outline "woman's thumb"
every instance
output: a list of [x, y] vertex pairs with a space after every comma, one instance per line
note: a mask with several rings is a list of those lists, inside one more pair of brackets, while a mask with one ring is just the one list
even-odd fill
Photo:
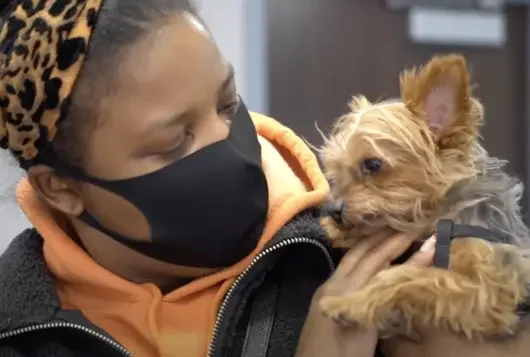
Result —
[[424, 267], [431, 266], [433, 262], [435, 250], [436, 240], [436, 236], [433, 235], [428, 239], [424, 242], [420, 249], [413, 255], [409, 258], [406, 264], [412, 264], [417, 266]]

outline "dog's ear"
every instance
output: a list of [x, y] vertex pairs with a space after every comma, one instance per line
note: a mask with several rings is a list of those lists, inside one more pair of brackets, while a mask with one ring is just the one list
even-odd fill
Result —
[[426, 121], [434, 134], [438, 139], [447, 134], [457, 129], [472, 129], [471, 132], [475, 132], [478, 124], [471, 114], [472, 105], [470, 77], [464, 56], [456, 54], [433, 57], [425, 66], [404, 71], [400, 77], [401, 97], [407, 108], [416, 116]]

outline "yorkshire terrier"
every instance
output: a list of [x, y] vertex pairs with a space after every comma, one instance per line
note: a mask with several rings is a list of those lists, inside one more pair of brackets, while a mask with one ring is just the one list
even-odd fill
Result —
[[506, 162], [489, 156], [479, 142], [479, 130], [483, 120], [483, 106], [472, 95], [472, 85], [465, 58], [457, 54], [434, 56], [425, 66], [404, 71], [400, 77], [400, 99], [373, 103], [362, 96], [354, 97], [350, 105], [350, 112], [339, 119], [319, 150], [326, 174], [332, 184], [332, 197], [337, 204], [333, 216], [322, 218], [322, 223], [336, 247], [350, 248], [356, 241], [382, 234], [392, 235], [397, 232], [412, 232], [429, 236], [440, 219], [450, 219], [457, 223], [476, 225], [503, 232], [511, 237], [509, 242], [492, 243], [473, 237], [457, 239], [451, 244], [449, 269], [424, 268], [408, 265], [394, 265], [380, 272], [362, 289], [349, 295], [323, 298], [320, 303], [325, 313], [336, 320], [376, 328], [383, 333], [400, 330], [406, 333], [429, 327], [445, 328], [470, 338], [513, 334], [519, 320], [515, 310], [529, 297], [530, 268], [524, 252], [530, 233], [521, 218], [519, 203], [523, 189], [521, 182], [503, 171]]

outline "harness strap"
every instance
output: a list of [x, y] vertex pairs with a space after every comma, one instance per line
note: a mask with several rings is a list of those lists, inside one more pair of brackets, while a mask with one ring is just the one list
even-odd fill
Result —
[[[437, 240], [436, 241], [435, 255], [433, 265], [437, 267], [446, 269], [449, 267], [450, 245], [452, 240], [456, 238], [474, 237], [486, 240], [493, 243], [506, 243], [510, 242], [510, 236], [504, 232], [488, 229], [482, 227], [469, 225], [456, 224], [449, 220], [440, 220], [436, 229]], [[517, 332], [529, 327], [530, 325], [530, 306], [528, 302], [517, 307], [517, 312], [520, 318], [514, 335], [504, 336], [498, 336], [500, 339], [509, 338], [517, 334]]]
[[510, 241], [510, 237], [505, 233], [500, 231], [488, 229], [482, 227], [470, 225], [456, 224], [451, 220], [440, 220], [436, 228], [436, 243], [434, 261], [433, 265], [437, 267], [447, 269], [449, 266], [450, 246], [453, 239], [467, 237], [474, 237], [486, 240], [493, 243], [506, 243]]
[[450, 220], [443, 220], [438, 223], [436, 230], [436, 239], [435, 254], [434, 258], [433, 265], [437, 267], [447, 269], [449, 266], [449, 259], [450, 247], [451, 241], [453, 237], [453, 222]]

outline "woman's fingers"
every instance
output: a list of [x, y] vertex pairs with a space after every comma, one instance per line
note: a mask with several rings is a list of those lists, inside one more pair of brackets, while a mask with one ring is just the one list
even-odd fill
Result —
[[[389, 266], [390, 262], [396, 259], [407, 251], [411, 245], [417, 238], [417, 234], [407, 233], [399, 233], [390, 237], [384, 236], [375, 236], [371, 238], [361, 240], [352, 247], [343, 258], [333, 276], [328, 282], [326, 289], [326, 295], [342, 294], [346, 291], [354, 291], [362, 287], [380, 271]], [[416, 252], [406, 263], [421, 266], [431, 266], [434, 256], [435, 238], [429, 238], [422, 246], [421, 251]]]
[[427, 239], [421, 247], [419, 251], [409, 258], [405, 264], [410, 264], [422, 267], [427, 267], [432, 265], [434, 257], [436, 240], [436, 236], [432, 235], [429, 239]]
[[341, 260], [341, 262], [335, 271], [335, 275], [345, 277], [350, 276], [355, 270], [358, 263], [366, 257], [369, 253], [371, 251], [381, 244], [385, 240], [389, 238], [385, 235], [379, 235], [359, 240], [352, 246]]
[[354, 291], [363, 286], [374, 276], [380, 271], [387, 267], [394, 260], [403, 254], [417, 237], [415, 234], [398, 233], [391, 237], [389, 237], [372, 250], [368, 251], [356, 266], [352, 274], [350, 283], [346, 290], [349, 291]]
[[382, 268], [399, 257], [407, 251], [415, 240], [417, 239], [418, 235], [414, 233], [398, 233], [388, 238], [365, 255], [363, 262], [365, 262], [369, 265], [374, 265], [380, 269]]

